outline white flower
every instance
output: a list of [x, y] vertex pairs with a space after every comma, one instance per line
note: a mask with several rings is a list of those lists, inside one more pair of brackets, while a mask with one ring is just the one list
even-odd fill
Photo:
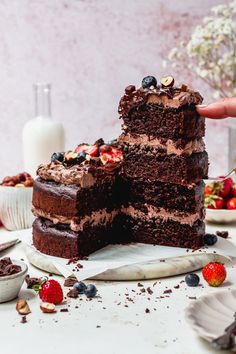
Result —
[[170, 52], [168, 58], [171, 63], [186, 70], [194, 70], [198, 76], [207, 82], [218, 91], [217, 95], [232, 95], [235, 91], [234, 77], [236, 68], [236, 0], [234, 0], [228, 4], [224, 4], [213, 7], [211, 11], [212, 15], [204, 18], [201, 24], [196, 27], [187, 43], [181, 42], [178, 48], [173, 48]]

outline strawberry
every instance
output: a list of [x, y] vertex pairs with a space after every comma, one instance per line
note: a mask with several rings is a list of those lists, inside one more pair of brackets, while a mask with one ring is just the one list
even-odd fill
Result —
[[233, 197], [236, 197], [236, 184], [235, 182], [232, 186], [231, 190]]
[[76, 147], [75, 151], [78, 155], [80, 152], [86, 152], [86, 151], [89, 146], [88, 144], [81, 144]]
[[224, 206], [224, 199], [221, 197], [217, 195], [214, 195], [210, 194], [212, 195], [208, 195], [205, 197], [205, 201], [204, 204], [206, 208], [213, 209], [222, 209]]
[[233, 210], [236, 209], [236, 197], [232, 198], [230, 198], [227, 202], [227, 209]]
[[39, 296], [42, 301], [54, 304], [60, 304], [63, 300], [63, 292], [60, 284], [56, 281], [52, 279], [49, 280], [43, 279], [40, 285], [37, 285], [33, 286], [33, 289], [37, 291], [39, 291]]
[[99, 148], [98, 147], [97, 145], [90, 145], [82, 144], [78, 146], [77, 147], [75, 150], [76, 153], [79, 153], [84, 152], [91, 156], [96, 157], [98, 153]]
[[[225, 197], [229, 195], [231, 191], [231, 188], [233, 184], [233, 180], [230, 178], [227, 179], [223, 181], [213, 183], [213, 194], [215, 194], [221, 197]], [[225, 177], [223, 176], [218, 176], [221, 177]]]
[[205, 196], [209, 195], [214, 194], [213, 188], [213, 184], [210, 184], [205, 186], [205, 191], [204, 192]]
[[202, 273], [203, 277], [207, 282], [210, 286], [217, 287], [223, 283], [227, 275], [226, 270], [223, 264], [222, 263], [214, 262], [208, 264], [203, 268]]
[[109, 152], [100, 151], [100, 156], [104, 156], [106, 158], [107, 162], [118, 162], [122, 161], [123, 158], [122, 151], [116, 148], [112, 147]]

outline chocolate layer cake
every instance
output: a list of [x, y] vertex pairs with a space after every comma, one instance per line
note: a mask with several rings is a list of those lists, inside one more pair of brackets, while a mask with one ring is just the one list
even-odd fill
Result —
[[126, 233], [130, 233], [132, 241], [174, 246], [195, 248], [202, 245], [204, 230], [204, 217], [203, 194], [204, 185], [202, 179], [208, 176], [208, 158], [202, 138], [205, 132], [205, 125], [204, 118], [199, 117], [194, 105], [202, 103], [202, 98], [200, 94], [191, 90], [185, 85], [174, 87], [174, 79], [170, 77], [163, 78], [159, 86], [154, 77], [145, 77], [142, 83], [142, 87], [137, 89], [132, 84], [125, 89], [125, 94], [121, 99], [119, 106], [120, 116], [123, 120], [123, 133], [119, 140], [123, 147], [124, 159], [122, 170], [124, 177], [129, 185], [128, 207], [123, 210], [123, 227]]
[[127, 87], [119, 105], [120, 116], [123, 120], [123, 132], [116, 143], [106, 144], [101, 138], [93, 145], [81, 144], [74, 151], [53, 154], [51, 163], [39, 166], [38, 177], [34, 182], [33, 203], [33, 211], [37, 218], [33, 226], [33, 244], [43, 253], [66, 258], [86, 256], [110, 243], [137, 242], [192, 248], [200, 247], [203, 243], [204, 227], [204, 215], [203, 198], [204, 184], [202, 180], [208, 174], [208, 160], [203, 140], [205, 129], [204, 118], [198, 116], [195, 106], [203, 101], [199, 93], [191, 90], [185, 85], [174, 87], [174, 81], [172, 77], [163, 78], [159, 86], [154, 77], [145, 77], [142, 83], [142, 87], [137, 89], [132, 85]]
[[122, 194], [124, 186], [121, 182], [119, 174], [122, 157], [121, 151], [110, 145], [106, 145], [100, 140], [92, 146], [83, 144], [78, 146], [75, 152], [69, 152], [65, 154], [53, 154], [51, 164], [39, 166], [37, 173], [39, 178], [34, 181], [33, 198], [33, 213], [37, 218], [33, 226], [33, 242], [37, 249], [46, 254], [68, 258], [79, 256], [84, 256], [108, 244], [111, 240], [116, 241], [115, 232], [113, 228], [114, 219], [118, 216], [122, 204], [125, 200]]

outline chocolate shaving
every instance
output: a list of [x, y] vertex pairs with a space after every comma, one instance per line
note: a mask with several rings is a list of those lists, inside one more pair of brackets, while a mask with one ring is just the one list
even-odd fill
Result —
[[225, 238], [225, 239], [228, 238], [229, 234], [228, 231], [216, 231], [216, 235], [220, 237]]
[[6, 276], [18, 273], [22, 270], [21, 266], [13, 264], [10, 258], [9, 257], [5, 257], [0, 260], [0, 277], [2, 276]]
[[78, 292], [75, 288], [73, 288], [67, 293], [67, 297], [73, 298], [77, 298], [79, 293]]
[[65, 287], [72, 287], [77, 281], [78, 280], [74, 277], [69, 277], [65, 279], [64, 284]]
[[31, 275], [26, 275], [25, 280], [28, 289], [32, 289], [34, 285], [40, 285], [41, 283], [41, 282], [40, 278], [32, 277], [29, 276]]

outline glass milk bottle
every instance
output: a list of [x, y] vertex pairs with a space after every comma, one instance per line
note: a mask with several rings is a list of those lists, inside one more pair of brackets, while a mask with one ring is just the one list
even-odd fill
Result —
[[35, 117], [26, 123], [23, 129], [23, 148], [24, 166], [24, 170], [32, 175], [32, 177], [36, 177], [36, 172], [39, 165], [43, 163], [49, 163], [51, 155], [55, 152], [59, 152], [64, 151], [64, 130], [62, 124], [56, 121], [51, 118], [51, 111], [50, 92], [51, 88], [50, 84], [44, 83], [38, 83], [34, 85], [35, 95]]

